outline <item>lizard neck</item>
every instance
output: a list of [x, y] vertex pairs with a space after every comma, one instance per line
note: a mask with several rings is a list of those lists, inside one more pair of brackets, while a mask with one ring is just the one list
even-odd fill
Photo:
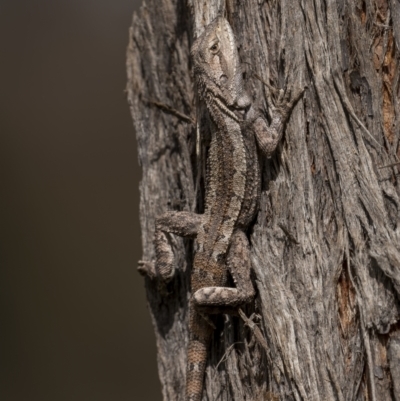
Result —
[[238, 220], [245, 194], [247, 167], [245, 146], [240, 125], [236, 116], [219, 101], [207, 100], [206, 104], [216, 128], [213, 134], [210, 149], [208, 172], [209, 178], [207, 191], [203, 229], [199, 234], [200, 251], [204, 251], [209, 257], [216, 261], [226, 254], [235, 226]]

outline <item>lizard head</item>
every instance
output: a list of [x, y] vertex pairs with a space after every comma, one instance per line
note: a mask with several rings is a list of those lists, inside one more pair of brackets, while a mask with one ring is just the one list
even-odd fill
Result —
[[239, 109], [246, 109], [250, 104], [250, 99], [243, 87], [242, 72], [235, 40], [232, 30], [227, 20], [222, 17], [218, 17], [206, 27], [205, 31], [201, 34], [193, 44], [191, 52], [194, 68], [194, 72], [200, 95], [204, 98], [210, 94], [214, 97], [219, 98], [224, 104], [230, 108]]

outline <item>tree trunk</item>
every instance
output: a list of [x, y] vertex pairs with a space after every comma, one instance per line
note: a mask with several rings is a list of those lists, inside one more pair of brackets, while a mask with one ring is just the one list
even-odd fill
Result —
[[[155, 218], [167, 210], [201, 211], [203, 200], [204, 156], [208, 138], [203, 129], [201, 105], [196, 104], [190, 58], [190, 45], [216, 15], [226, 15], [235, 33], [249, 93], [255, 99], [261, 99], [266, 110], [264, 81], [278, 87], [306, 85], [308, 89], [296, 106], [287, 125], [284, 138], [273, 158], [264, 161], [262, 191], [259, 215], [249, 231], [257, 299], [245, 312], [248, 317], [255, 311], [254, 325], [237, 317], [222, 317], [212, 344], [206, 372], [203, 400], [400, 400], [400, 233], [399, 229], [400, 203], [398, 180], [400, 110], [399, 103], [400, 0], [246, 0], [149, 0], [133, 18], [128, 51], [128, 97], [139, 146], [139, 158], [143, 171], [140, 207], [144, 260], [154, 260], [153, 234]], [[148, 301], [157, 340], [159, 373], [165, 400], [184, 400], [189, 284], [193, 242], [175, 237], [175, 254], [178, 270], [165, 292], [152, 280], [146, 279]]]

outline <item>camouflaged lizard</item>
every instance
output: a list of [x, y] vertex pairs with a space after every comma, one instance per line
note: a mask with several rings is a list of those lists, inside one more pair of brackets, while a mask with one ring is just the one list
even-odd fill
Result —
[[[186, 401], [200, 401], [202, 397], [204, 376], [209, 344], [213, 329], [209, 316], [218, 313], [234, 313], [242, 305], [251, 301], [255, 293], [250, 277], [251, 266], [250, 251], [246, 230], [257, 214], [261, 188], [260, 153], [268, 157], [274, 152], [283, 134], [283, 128], [291, 110], [303, 91], [298, 91], [297, 95], [291, 97], [289, 92], [279, 91], [279, 96], [274, 102], [269, 95], [269, 105], [270, 125], [261, 113], [257, 112], [243, 85], [242, 72], [235, 39], [231, 27], [226, 19], [219, 17], [209, 24], [193, 44], [191, 52], [198, 95], [205, 104], [213, 124], [211, 141], [207, 163], [207, 175], [205, 209], [204, 214], [185, 212], [167, 212], [156, 220], [155, 240], [156, 258], [155, 264], [139, 261], [139, 271], [153, 278], [169, 280], [174, 272], [174, 260], [172, 248], [168, 238], [171, 233], [179, 236], [196, 238], [196, 249], [191, 276], [191, 297], [189, 307], [189, 341], [187, 353]], [[228, 286], [228, 275], [233, 278], [234, 288]]]

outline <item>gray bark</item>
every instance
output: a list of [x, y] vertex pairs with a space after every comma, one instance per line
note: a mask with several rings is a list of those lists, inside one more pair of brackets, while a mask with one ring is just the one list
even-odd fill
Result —
[[[297, 0], [265, 1], [149, 0], [133, 18], [127, 57], [128, 84], [127, 93], [139, 146], [139, 158], [143, 171], [140, 206], [144, 260], [154, 260], [153, 234], [155, 218], [167, 210], [202, 211], [205, 136], [201, 121], [201, 108], [197, 107], [189, 55], [191, 43], [217, 14], [225, 14], [235, 32], [249, 92], [266, 109], [264, 85], [259, 78], [277, 87], [308, 85], [305, 95], [296, 106], [287, 125], [284, 139], [274, 157], [264, 162], [263, 187], [258, 218], [249, 232], [257, 297], [255, 304], [244, 311], [248, 317], [255, 311], [258, 331], [239, 318], [223, 317], [215, 332], [206, 373], [203, 400], [400, 400], [400, 303], [400, 238], [399, 223], [400, 203], [398, 178], [400, 110], [399, 103], [400, 0]], [[145, 284], [157, 342], [159, 372], [164, 400], [183, 400], [184, 392], [190, 267], [192, 259], [192, 241], [175, 238], [175, 252], [178, 271], [165, 292], [147, 278]]]

